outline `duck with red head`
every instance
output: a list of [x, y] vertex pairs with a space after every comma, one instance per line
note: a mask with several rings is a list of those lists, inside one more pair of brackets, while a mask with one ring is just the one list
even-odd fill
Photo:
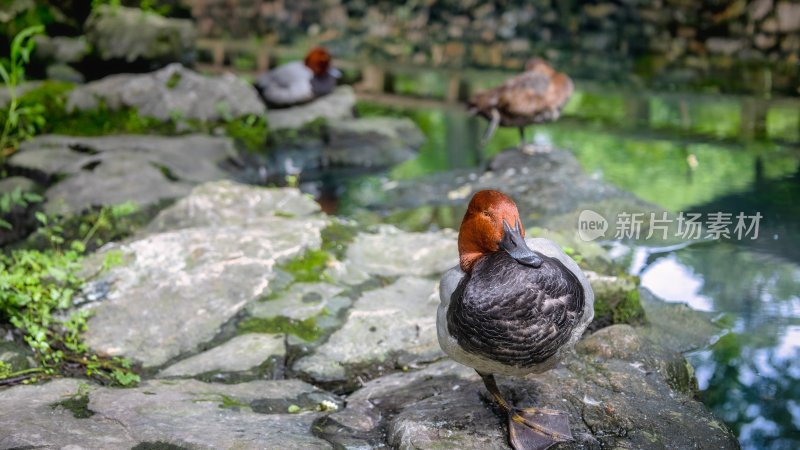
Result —
[[572, 80], [565, 74], [557, 72], [543, 60], [539, 58], [532, 58], [526, 63], [524, 72], [509, 79], [500, 86], [478, 93], [469, 100], [468, 108], [471, 113], [479, 115], [491, 121], [483, 140], [484, 144], [491, 137], [499, 126], [519, 128], [521, 149], [527, 153], [537, 152], [537, 147], [525, 143], [525, 127], [529, 125], [554, 121], [560, 117], [560, 112], [571, 96], [574, 88]]
[[298, 61], [287, 63], [260, 75], [256, 80], [254, 84], [260, 95], [269, 107], [287, 107], [308, 102], [333, 91], [341, 72], [332, 67], [332, 57], [325, 48], [318, 47], [311, 50], [302, 62]]
[[560, 411], [538, 408], [523, 409], [512, 406], [502, 397], [494, 378], [494, 374], [517, 376], [543, 372], [555, 366], [580, 338], [593, 317], [593, 292], [585, 276], [575, 262], [554, 243], [545, 239], [525, 239], [525, 233], [516, 205], [510, 197], [498, 191], [486, 190], [476, 193], [470, 202], [460, 228], [458, 242], [460, 264], [444, 274], [440, 284], [440, 304], [437, 317], [437, 330], [440, 346], [454, 360], [475, 369], [498, 404], [508, 415], [509, 441], [516, 450], [541, 450], [571, 438], [568, 415]]

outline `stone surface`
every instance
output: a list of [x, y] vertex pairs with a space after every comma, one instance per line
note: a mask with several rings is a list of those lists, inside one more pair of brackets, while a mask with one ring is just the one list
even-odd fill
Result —
[[417, 126], [409, 118], [390, 118], [376, 117], [353, 120], [340, 120], [332, 121], [327, 124], [327, 144], [322, 153], [323, 159], [327, 165], [340, 165], [366, 167], [388, 167], [402, 162], [415, 156], [418, 149], [424, 143], [425, 138]]
[[160, 231], [194, 227], [213, 227], [231, 225], [244, 226], [259, 225], [266, 221], [314, 214], [320, 211], [320, 205], [296, 189], [288, 188], [276, 188], [268, 189], [222, 180], [201, 185], [194, 188], [190, 195], [177, 201], [173, 206], [160, 212], [148, 227], [148, 231]]
[[[96, 311], [90, 320], [86, 340], [97, 351], [112, 355], [124, 355], [142, 363], [145, 367], [159, 366], [184, 353], [196, 351], [199, 345], [212, 340], [222, 325], [232, 318], [249, 303], [268, 294], [274, 264], [302, 254], [306, 249], [320, 247], [320, 230], [328, 223], [322, 217], [282, 217], [262, 208], [266, 219], [245, 224], [216, 224], [154, 233], [106, 249], [88, 261], [87, 273], [100, 273], [106, 253], [113, 251], [121, 253], [122, 264], [102, 273], [88, 289], [103, 292], [101, 301], [89, 304]], [[260, 188], [242, 189], [241, 204], [255, 204], [262, 199]], [[213, 186], [199, 191], [202, 196], [214, 190]], [[163, 213], [166, 217], [176, 214], [168, 209]], [[184, 208], [187, 202], [173, 207]]]
[[36, 42], [36, 49], [32, 56], [41, 60], [67, 64], [80, 62], [89, 52], [90, 48], [85, 36], [71, 37], [60, 36], [52, 37], [45, 35], [38, 35], [34, 38]]
[[401, 367], [437, 359], [443, 356], [436, 337], [435, 313], [438, 305], [437, 285], [435, 281], [416, 277], [403, 277], [386, 287], [366, 292], [355, 301], [342, 328], [332, 334], [326, 343], [317, 348], [314, 353], [297, 361], [293, 369], [318, 382], [340, 388], [349, 386], [357, 375], [365, 379], [372, 378], [375, 374]]
[[70, 92], [67, 104], [67, 110], [92, 110], [99, 107], [100, 102], [111, 110], [127, 107], [136, 109], [140, 115], [154, 118], [164, 121], [179, 119], [192, 119], [204, 121], [218, 121], [245, 116], [250, 114], [263, 115], [266, 110], [254, 88], [243, 80], [231, 74], [226, 74], [219, 76], [205, 76], [186, 68], [176, 62], [152, 73], [137, 75], [127, 74], [113, 75], [77, 88]]
[[800, 30], [800, 4], [794, 2], [782, 1], [777, 4], [776, 15], [778, 22], [778, 28], [781, 32], [788, 33]]
[[[39, 447], [48, 448], [79, 448], [128, 449], [141, 445], [165, 445], [201, 449], [223, 448], [250, 449], [276, 448], [295, 449], [328, 449], [331, 445], [311, 434], [311, 424], [323, 414], [315, 411], [324, 401], [336, 406], [337, 398], [298, 380], [256, 381], [234, 385], [210, 384], [192, 380], [150, 380], [133, 389], [100, 388], [91, 386], [82, 387], [79, 380], [63, 379], [36, 386], [19, 386], [0, 392], [0, 447], [7, 448]], [[84, 402], [83, 411], [88, 417], [76, 418], [71, 411], [55, 403], [83, 396]], [[289, 405], [297, 405], [301, 413], [288, 414]]]
[[[520, 407], [537, 406], [562, 410], [569, 414], [574, 443], [559, 444], [559, 449], [600, 448], [739, 448], [733, 434], [690, 395], [692, 375], [682, 356], [655, 346], [639, 335], [637, 329], [626, 325], [616, 325], [602, 330], [580, 343], [575, 352], [560, 366], [539, 376], [516, 379], [499, 377], [500, 389], [508, 400]], [[491, 400], [476, 373], [447, 359], [418, 371], [391, 374], [371, 381], [349, 396], [346, 409], [336, 412], [318, 422], [318, 434], [333, 443], [354, 448], [381, 445], [384, 428], [386, 443], [395, 448], [508, 449], [506, 420], [496, 408], [491, 407]]]
[[[620, 211], [633, 212], [661, 210], [656, 206], [645, 202], [607, 182], [586, 175], [578, 162], [570, 152], [558, 149], [527, 155], [516, 149], [509, 149], [497, 155], [489, 164], [490, 170], [485, 172], [457, 170], [435, 174], [410, 181], [392, 181], [370, 188], [375, 191], [351, 192], [349, 198], [358, 199], [359, 205], [368, 208], [397, 211], [427, 208], [442, 208], [454, 221], [447, 226], [458, 227], [468, 201], [475, 192], [484, 189], [499, 189], [514, 198], [525, 226], [537, 225], [565, 233], [570, 232], [577, 234], [577, 215], [584, 209], [591, 209], [612, 221]], [[643, 232], [647, 233], [646, 222], [642, 227]]]
[[248, 310], [252, 317], [263, 318], [284, 317], [296, 320], [304, 320], [316, 316], [324, 311], [330, 314], [335, 314], [342, 308], [350, 305], [351, 301], [347, 298], [340, 295], [344, 288], [326, 283], [295, 283], [287, 291], [279, 294], [276, 298], [258, 302], [251, 304]]
[[18, 448], [84, 448], [129, 449], [138, 442], [128, 434], [123, 425], [110, 418], [96, 417], [89, 419], [75, 417], [72, 411], [56, 404], [76, 395], [84, 381], [72, 379], [58, 379], [44, 384], [28, 386], [24, 385], [14, 387], [0, 392], [0, 436], [0, 447], [5, 449]]
[[273, 356], [284, 357], [286, 352], [284, 341], [285, 337], [281, 334], [265, 334], [251, 333], [238, 336], [218, 346], [199, 354], [182, 360], [159, 372], [158, 377], [185, 376], [192, 376], [212, 372], [238, 372], [252, 369], [260, 365]]
[[117, 6], [102, 5], [92, 9], [92, 13], [85, 23], [86, 38], [100, 57], [104, 60], [120, 59], [129, 62], [138, 60], [153, 61], [157, 63], [180, 62], [191, 63], [194, 57], [194, 42], [196, 33], [192, 20], [168, 18], [136, 8]]
[[227, 178], [228, 174], [218, 166], [235, 153], [233, 143], [227, 138], [193, 135], [175, 137], [139, 136], [77, 137], [54, 135], [43, 135], [23, 143], [20, 150], [8, 161], [11, 166], [43, 173], [48, 176], [65, 175], [66, 179], [56, 184], [46, 192], [45, 210], [49, 213], [76, 213], [93, 205], [111, 205], [129, 201], [145, 206], [187, 194], [195, 183]]
[[345, 263], [358, 270], [376, 275], [389, 276], [411, 275], [426, 276], [441, 274], [454, 265], [458, 259], [456, 240], [458, 235], [451, 230], [422, 233], [407, 233], [388, 225], [382, 225], [375, 234], [365, 233], [359, 234], [347, 249]]
[[309, 103], [289, 108], [277, 109], [272, 109], [267, 112], [267, 118], [271, 130], [298, 129], [309, 123], [319, 119], [332, 120], [352, 118], [356, 100], [355, 94], [350, 86], [339, 86], [331, 94], [321, 97]]
[[35, 182], [27, 178], [19, 176], [12, 176], [0, 180], [0, 194], [6, 193], [10, 193], [18, 189], [23, 192], [29, 192], [36, 191], [37, 186]]
[[[113, 205], [131, 201], [140, 206], [148, 206], [156, 204], [161, 201], [182, 196], [190, 191], [192, 184], [167, 179], [159, 168], [151, 164], [149, 158], [138, 155], [119, 154], [111, 156], [104, 155], [93, 159], [101, 163], [92, 170], [87, 169], [76, 173], [47, 190], [46, 195], [45, 211], [50, 214], [76, 214], [93, 206]], [[93, 163], [86, 162], [86, 167], [91, 167]]]

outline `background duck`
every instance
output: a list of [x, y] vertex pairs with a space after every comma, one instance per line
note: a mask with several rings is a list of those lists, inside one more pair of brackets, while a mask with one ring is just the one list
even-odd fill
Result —
[[561, 110], [571, 96], [574, 88], [572, 80], [564, 73], [557, 72], [540, 58], [532, 58], [525, 64], [525, 72], [509, 79], [500, 86], [476, 94], [468, 101], [468, 108], [471, 113], [480, 115], [491, 121], [483, 140], [483, 144], [493, 135], [498, 125], [508, 127], [518, 127], [520, 132], [520, 148], [528, 154], [536, 151], [535, 146], [525, 144], [525, 127], [529, 125], [554, 121], [559, 118]]
[[536, 408], [522, 409], [511, 406], [502, 397], [492, 374], [519, 376], [546, 371], [556, 364], [581, 336], [593, 317], [593, 292], [585, 276], [576, 263], [551, 241], [544, 239], [524, 239], [525, 232], [520, 220], [516, 205], [510, 197], [498, 191], [486, 190], [474, 194], [460, 227], [458, 242], [460, 264], [445, 273], [440, 284], [440, 304], [437, 317], [437, 330], [440, 346], [454, 360], [475, 369], [498, 404], [509, 416], [509, 441], [516, 450], [545, 449], [556, 443], [571, 439], [568, 415], [560, 411]]
[[337, 79], [341, 76], [341, 72], [331, 66], [331, 56], [325, 48], [318, 47], [311, 50], [302, 62], [296, 61], [285, 64], [262, 74], [257, 78], [254, 84], [260, 95], [267, 105], [273, 107], [287, 107], [307, 102], [332, 92], [336, 86]]

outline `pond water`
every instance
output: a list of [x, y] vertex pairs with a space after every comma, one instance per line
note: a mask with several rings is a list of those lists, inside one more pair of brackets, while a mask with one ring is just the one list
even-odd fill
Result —
[[[760, 100], [712, 95], [634, 94], [596, 89], [575, 94], [559, 123], [535, 127], [528, 138], [573, 152], [588, 174], [605, 180], [671, 212], [761, 214], [757, 239], [746, 238], [707, 242], [691, 241], [665, 246], [652, 241], [603, 242], [621, 262], [642, 279], [642, 284], [669, 302], [686, 302], [693, 308], [714, 313], [727, 330], [710, 345], [687, 354], [695, 368], [703, 401], [736, 432], [745, 449], [800, 449], [800, 225], [800, 102], [787, 99]], [[418, 107], [390, 103], [359, 104], [361, 114], [390, 114], [410, 116], [429, 138], [417, 157], [392, 169], [381, 181], [411, 179], [446, 170], [475, 167], [494, 154], [519, 142], [517, 129], [501, 129], [483, 150], [477, 144], [487, 124], [464, 113], [459, 107], [426, 103]], [[426, 221], [397, 224], [414, 229], [429, 227], [458, 227], [462, 210], [428, 215]], [[358, 196], [345, 193], [339, 206], [341, 213], [358, 214]], [[374, 176], [350, 180], [350, 187], [377, 182]], [[390, 216], [399, 211], [382, 211]]]

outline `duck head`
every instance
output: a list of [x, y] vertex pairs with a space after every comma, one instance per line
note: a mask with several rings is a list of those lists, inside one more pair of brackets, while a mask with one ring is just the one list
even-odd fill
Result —
[[548, 75], [551, 75], [555, 73], [555, 70], [546, 63], [542, 58], [535, 57], [528, 60], [525, 65], [525, 70], [529, 72], [535, 72], [544, 73]]
[[327, 75], [337, 79], [341, 76], [341, 72], [331, 66], [332, 57], [327, 50], [321, 47], [316, 47], [308, 53], [304, 60], [305, 65], [313, 72], [316, 77], [323, 77]]
[[492, 190], [483, 190], [476, 193], [470, 201], [459, 231], [458, 245], [461, 269], [465, 272], [470, 273], [474, 265], [481, 257], [497, 251], [504, 251], [521, 264], [536, 268], [542, 265], [542, 258], [528, 247], [524, 240], [525, 232], [515, 203], [510, 197], [498, 191]]

